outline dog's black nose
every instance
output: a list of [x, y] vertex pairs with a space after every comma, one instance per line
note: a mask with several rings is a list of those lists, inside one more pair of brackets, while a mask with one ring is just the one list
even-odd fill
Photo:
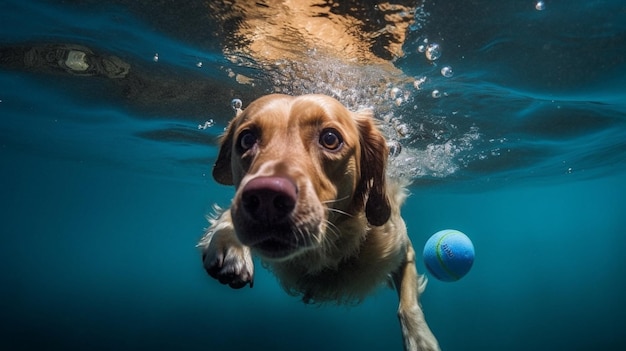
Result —
[[258, 177], [249, 181], [243, 188], [241, 198], [243, 210], [253, 219], [268, 225], [283, 222], [295, 207], [297, 199], [297, 190], [295, 184], [289, 179], [282, 177]]

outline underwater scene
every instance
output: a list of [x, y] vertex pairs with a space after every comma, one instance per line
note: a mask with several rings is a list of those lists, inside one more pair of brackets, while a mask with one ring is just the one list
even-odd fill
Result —
[[[208, 276], [197, 245], [216, 206], [228, 207], [236, 189], [218, 183], [212, 175], [222, 133], [235, 113], [232, 103], [246, 105], [269, 93], [331, 95], [351, 110], [371, 109], [391, 147], [387, 174], [411, 181], [402, 214], [417, 255], [417, 271], [429, 278], [420, 300], [425, 317], [442, 350], [625, 350], [626, 238], [626, 2], [618, 0], [579, 1], [299, 0], [169, 0], [3, 0], [0, 4], [0, 191], [2, 200], [0, 246], [0, 350], [403, 350], [396, 291], [384, 285], [358, 305], [306, 304], [285, 292], [272, 273], [257, 260], [253, 288], [231, 289]], [[476, 253], [470, 270], [459, 280], [446, 281], [428, 271], [421, 254], [430, 236], [446, 229], [460, 230], [470, 238]]]

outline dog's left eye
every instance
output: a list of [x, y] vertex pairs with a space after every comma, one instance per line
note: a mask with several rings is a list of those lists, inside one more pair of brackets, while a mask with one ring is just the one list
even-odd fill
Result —
[[324, 129], [320, 135], [319, 140], [320, 145], [329, 150], [334, 151], [338, 150], [343, 144], [343, 140], [340, 133], [334, 129]]

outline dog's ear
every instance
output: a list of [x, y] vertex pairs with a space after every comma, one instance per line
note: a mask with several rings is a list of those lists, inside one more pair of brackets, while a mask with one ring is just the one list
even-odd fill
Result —
[[[220, 148], [218, 156], [213, 168], [212, 175], [217, 182], [224, 185], [232, 185], [234, 184], [231, 164], [232, 148], [234, 129], [234, 118], [229, 124], [225, 132], [220, 139]], [[242, 112], [238, 109], [236, 117]]]
[[356, 187], [354, 200], [358, 201], [357, 205], [360, 209], [365, 204], [365, 212], [369, 223], [374, 226], [380, 226], [388, 221], [391, 213], [390, 203], [386, 191], [385, 168], [387, 163], [388, 149], [386, 142], [382, 134], [374, 124], [372, 111], [360, 111], [355, 114], [355, 119], [358, 125], [361, 151], [360, 160], [360, 178]]

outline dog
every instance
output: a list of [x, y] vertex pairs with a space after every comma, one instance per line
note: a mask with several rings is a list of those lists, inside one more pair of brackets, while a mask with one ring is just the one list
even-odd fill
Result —
[[388, 150], [385, 138], [378, 129], [371, 110], [352, 112], [332, 97], [314, 94], [298, 96], [272, 94], [257, 99], [244, 110], [238, 109], [235, 117], [229, 124], [221, 140], [221, 147], [213, 169], [213, 178], [223, 185], [234, 185], [236, 191], [231, 206], [214, 217], [199, 243], [204, 267], [210, 276], [233, 288], [252, 287], [254, 282], [254, 268], [252, 255], [257, 255], [274, 274], [289, 294], [299, 296], [307, 303], [335, 302], [340, 304], [359, 302], [376, 288], [387, 283], [393, 284], [399, 295], [398, 315], [404, 341], [404, 349], [408, 351], [439, 350], [438, 343], [426, 322], [418, 297], [425, 290], [426, 278], [417, 273], [415, 262], [416, 256], [399, 210], [407, 195], [404, 184], [386, 178]]

